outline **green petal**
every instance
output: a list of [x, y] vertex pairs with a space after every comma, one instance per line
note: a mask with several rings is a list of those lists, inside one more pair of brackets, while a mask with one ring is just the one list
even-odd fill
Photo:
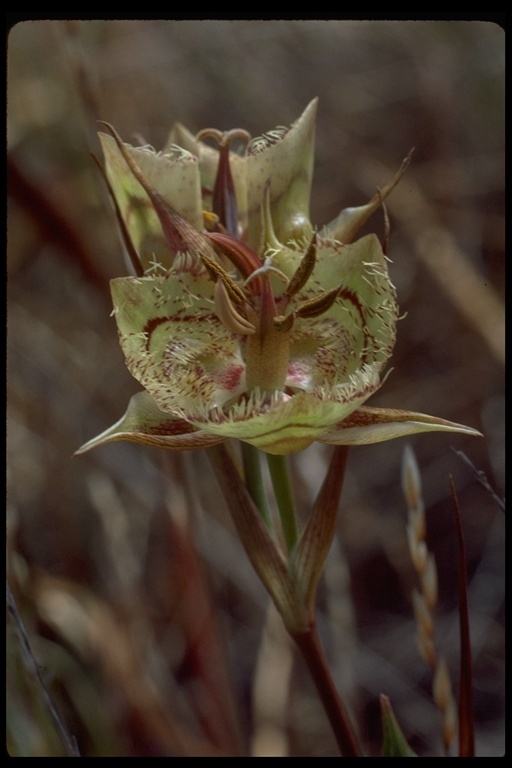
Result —
[[179, 450], [183, 450], [206, 447], [219, 443], [222, 439], [197, 430], [185, 421], [181, 419], [177, 419], [159, 409], [148, 393], [141, 392], [131, 398], [127, 411], [117, 423], [96, 437], [90, 440], [77, 450], [75, 455], [80, 455], [94, 448], [116, 441], [129, 441], [157, 447]]
[[362, 374], [359, 378], [355, 376], [337, 394], [339, 399], [322, 399], [318, 396], [304, 392], [289, 396], [277, 392], [273, 397], [263, 396], [256, 392], [251, 393], [250, 397], [233, 406], [229, 410], [213, 412], [203, 419], [190, 419], [197, 428], [222, 437], [238, 439], [249, 443], [271, 454], [283, 455], [301, 451], [323, 435], [330, 432], [331, 426], [349, 414], [370, 396], [379, 385], [378, 374], [365, 380]]
[[[376, 235], [369, 235], [347, 246], [331, 241], [319, 241], [317, 249], [317, 262], [304, 290], [293, 299], [296, 306], [324, 292], [339, 287], [338, 297], [333, 305], [319, 317], [296, 320], [290, 334], [291, 367], [288, 385], [311, 390], [315, 387], [335, 388], [361, 369], [364, 365], [375, 366], [381, 370], [391, 355], [395, 340], [398, 311], [394, 288], [389, 277], [387, 263]], [[290, 268], [277, 258], [274, 264], [284, 271]], [[296, 371], [294, 386], [292, 370]]]
[[[147, 269], [156, 262], [168, 267], [172, 264], [172, 257], [163, 234], [161, 224], [147, 194], [128, 168], [114, 139], [108, 135], [99, 133], [104, 154], [107, 174], [121, 214], [144, 268]], [[128, 152], [133, 158], [152, 187], [197, 231], [203, 231], [200, 181], [197, 159], [185, 150], [175, 150], [172, 154], [164, 155], [145, 147], [135, 148], [125, 145]]]
[[264, 250], [264, 244], [260, 242], [261, 230], [261, 208], [267, 183], [270, 182], [270, 208], [276, 236], [281, 242], [286, 243], [291, 239], [311, 237], [312, 229], [309, 218], [309, 202], [313, 169], [314, 149], [314, 136], [317, 99], [313, 99], [290, 129], [278, 128], [252, 141], [247, 148], [248, 243], [255, 250]]
[[394, 409], [388, 409], [374, 408], [363, 406], [335, 426], [329, 434], [320, 438], [320, 442], [338, 445], [360, 445], [380, 442], [418, 433], [439, 431], [465, 434], [475, 436], [481, 436], [480, 432], [470, 427], [451, 422], [440, 418], [419, 413]]
[[198, 275], [192, 272], [169, 272], [165, 277], [145, 278], [118, 278], [111, 281], [114, 312], [128, 369], [151, 395], [161, 409], [181, 418], [199, 417], [213, 408], [218, 408], [245, 390], [245, 365], [240, 353], [239, 338], [221, 323], [213, 310], [213, 282], [203, 273]]

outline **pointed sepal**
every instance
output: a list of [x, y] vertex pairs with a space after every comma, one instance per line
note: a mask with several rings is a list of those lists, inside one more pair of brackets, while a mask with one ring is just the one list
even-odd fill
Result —
[[358, 232], [367, 220], [382, 204], [385, 199], [397, 185], [410, 162], [413, 153], [412, 149], [403, 161], [401, 167], [385, 186], [376, 193], [367, 204], [362, 206], [343, 209], [334, 220], [324, 227], [320, 233], [322, 237], [335, 239], [343, 243], [349, 243], [353, 241]]
[[335, 532], [338, 509], [345, 471], [348, 450], [345, 446], [336, 446], [334, 450], [326, 477], [315, 501], [312, 512], [292, 558], [291, 566], [295, 575], [305, 602], [313, 619], [314, 613], [314, 607], [316, 588], [322, 572]]
[[91, 439], [75, 452], [75, 455], [81, 455], [94, 448], [116, 441], [127, 441], [156, 447], [179, 450], [209, 447], [222, 441], [222, 438], [211, 435], [203, 431], [194, 429], [188, 422], [174, 417], [158, 408], [148, 393], [140, 392], [131, 398], [126, 412], [119, 421], [96, 437]]
[[474, 436], [482, 436], [479, 431], [470, 427], [425, 414], [395, 409], [374, 408], [366, 406], [362, 406], [340, 422], [326, 435], [319, 438], [320, 442], [337, 445], [359, 445], [376, 443], [423, 432], [446, 432], [457, 433]]

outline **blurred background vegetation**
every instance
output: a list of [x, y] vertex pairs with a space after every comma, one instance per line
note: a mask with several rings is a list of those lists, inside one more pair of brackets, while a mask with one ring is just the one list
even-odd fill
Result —
[[[346, 206], [363, 204], [391, 176], [414, 145], [413, 163], [389, 200], [391, 270], [403, 314], [389, 378], [370, 404], [428, 412], [481, 429], [484, 439], [432, 434], [411, 439], [422, 473], [430, 547], [436, 556], [441, 588], [435, 631], [458, 690], [457, 556], [448, 475], [453, 475], [463, 515], [469, 566], [477, 755], [498, 756], [504, 753], [504, 515], [452, 448], [463, 451], [502, 497], [504, 482], [504, 32], [497, 24], [481, 22], [277, 21], [27, 21], [13, 27], [8, 38], [8, 578], [34, 654], [54, 702], [83, 755], [336, 755], [335, 743], [311, 685], [242, 550], [203, 453], [176, 454], [116, 443], [77, 460], [72, 453], [85, 441], [117, 420], [138, 386], [125, 369], [111, 313], [108, 279], [125, 272], [111, 207], [90, 153], [99, 154], [96, 120], [110, 121], [127, 142], [139, 135], [158, 149], [164, 144], [171, 124], [178, 119], [191, 129], [244, 127], [254, 135], [295, 120], [312, 97], [319, 96], [312, 220], [320, 227]], [[415, 580], [407, 549], [400, 471], [403, 440], [352, 450], [340, 513], [338, 533], [319, 594], [320, 628], [337, 684], [349, 700], [368, 754], [379, 754], [378, 694], [388, 694], [411, 745], [422, 755], [442, 755], [439, 717], [430, 694], [431, 676], [416, 650], [411, 595]], [[9, 613], [7, 624], [7, 746], [11, 755], [60, 755], [65, 750]], [[315, 445], [292, 459], [298, 508], [304, 515], [322, 479], [330, 451]], [[383, 235], [382, 215], [375, 215], [370, 228]]]

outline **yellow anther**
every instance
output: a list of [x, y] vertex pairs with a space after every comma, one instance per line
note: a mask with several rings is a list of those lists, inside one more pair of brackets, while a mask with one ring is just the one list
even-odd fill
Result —
[[206, 231], [216, 231], [218, 227], [219, 223], [219, 217], [214, 212], [208, 211], [203, 210], [202, 214], [203, 220], [203, 226]]

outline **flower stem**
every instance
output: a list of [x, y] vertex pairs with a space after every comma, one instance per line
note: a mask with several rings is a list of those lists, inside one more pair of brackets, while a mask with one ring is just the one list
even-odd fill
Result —
[[285, 457], [280, 455], [266, 454], [269, 469], [280, 516], [283, 533], [287, 549], [289, 553], [294, 549], [299, 537], [299, 531], [289, 476]]
[[261, 468], [261, 460], [260, 451], [253, 446], [245, 442], [241, 442], [241, 450], [244, 473], [245, 484], [252, 498], [260, 512], [268, 528], [272, 530], [272, 524], [264, 486]]
[[[318, 576], [334, 531], [332, 517], [336, 511], [342, 484], [347, 450], [344, 446], [334, 451], [327, 477], [317, 499], [313, 513], [314, 522], [306, 527], [306, 541], [301, 541], [294, 564], [292, 557], [287, 561], [256, 507], [256, 503], [246, 487], [244, 480], [234, 464], [225, 444], [211, 447], [207, 453], [222, 490], [241, 540], [254, 567], [280, 613], [289, 634], [297, 645], [308, 667], [333, 730], [342, 755], [347, 756], [361, 756], [361, 749], [342, 700], [336, 689], [321, 646], [314, 622], [314, 594]], [[281, 516], [283, 530], [289, 552], [298, 541], [298, 531], [289, 479], [284, 457], [266, 455]], [[255, 467], [257, 455], [249, 459], [251, 474]], [[326, 525], [321, 522], [324, 516], [328, 518]], [[296, 567], [304, 576], [301, 581]], [[315, 561], [307, 568], [309, 560]]]
[[331, 725], [342, 756], [349, 757], [361, 757], [362, 753], [357, 737], [344, 704], [335, 687], [320, 641], [315, 625], [313, 624], [308, 631], [294, 634], [292, 636], [308, 667]]

